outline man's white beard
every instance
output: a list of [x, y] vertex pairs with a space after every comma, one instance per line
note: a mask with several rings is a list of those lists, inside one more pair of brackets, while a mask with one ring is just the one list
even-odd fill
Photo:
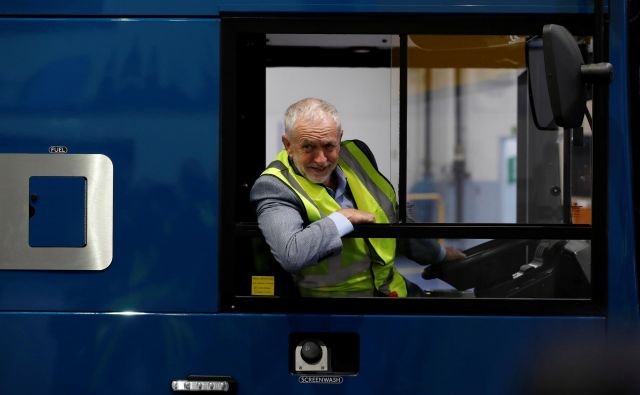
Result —
[[329, 180], [331, 176], [332, 172], [329, 172], [326, 176], [322, 177], [312, 175], [307, 172], [306, 171], [303, 175], [312, 182], [315, 183], [319, 184], [323, 184]]
[[327, 167], [332, 169], [328, 172], [327, 175], [322, 177], [313, 175], [306, 171], [306, 168], [298, 163], [294, 160], [294, 163], [303, 176], [309, 180], [314, 183], [321, 184], [325, 184], [330, 178], [332, 173], [335, 168], [336, 167], [332, 164]]

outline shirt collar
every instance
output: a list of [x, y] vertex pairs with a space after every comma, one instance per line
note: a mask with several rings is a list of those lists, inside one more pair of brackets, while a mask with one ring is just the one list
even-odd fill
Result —
[[337, 185], [335, 191], [331, 191], [329, 187], [327, 189], [334, 198], [338, 198], [344, 195], [346, 189], [347, 181], [346, 176], [340, 167], [341, 166], [336, 166], [334, 171], [336, 175], [337, 179]]

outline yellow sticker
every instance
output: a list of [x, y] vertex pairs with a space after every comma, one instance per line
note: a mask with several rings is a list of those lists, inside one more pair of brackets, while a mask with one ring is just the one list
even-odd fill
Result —
[[274, 296], [275, 281], [273, 276], [252, 276], [252, 280], [251, 295], [256, 296]]

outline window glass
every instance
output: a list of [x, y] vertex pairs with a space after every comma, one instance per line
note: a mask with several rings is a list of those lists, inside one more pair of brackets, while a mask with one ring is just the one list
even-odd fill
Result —
[[461, 240], [459, 244], [475, 245], [466, 250], [467, 255], [465, 259], [453, 262], [424, 266], [415, 265], [420, 261], [413, 261], [410, 255], [411, 247], [396, 259], [396, 265], [403, 276], [423, 289], [427, 296], [513, 298], [587, 298], [591, 296], [591, 242], [584, 240], [558, 240], [514, 239], [512, 240]]
[[[592, 168], [591, 130], [586, 119], [582, 130], [538, 129], [532, 117], [526, 60], [527, 36], [447, 35], [407, 35], [406, 60], [399, 35], [359, 34], [253, 34], [250, 41], [264, 43], [264, 59], [248, 50], [247, 54], [259, 64], [245, 69], [264, 71], [264, 76], [254, 79], [265, 86], [255, 90], [264, 94], [264, 145], [257, 156], [237, 162], [244, 167], [242, 177], [253, 177], [248, 182], [237, 177], [238, 189], [244, 191], [283, 148], [284, 112], [290, 104], [307, 97], [318, 97], [334, 104], [339, 111], [345, 140], [362, 140], [372, 152], [379, 170], [390, 181], [397, 193], [405, 192], [407, 221], [387, 228], [390, 234], [367, 236], [367, 244], [380, 237], [396, 239], [395, 269], [419, 292], [408, 296], [471, 299], [494, 298], [592, 298], [590, 233], [583, 228], [561, 227], [547, 235], [544, 228], [525, 227], [531, 225], [591, 224]], [[233, 244], [234, 295], [239, 297], [299, 299], [294, 273], [287, 273], [276, 260], [256, 224], [243, 222], [247, 209], [238, 209], [236, 232]], [[423, 229], [435, 229], [424, 224], [434, 224], [450, 230], [451, 238], [441, 238], [437, 231], [430, 231], [432, 252], [439, 251], [439, 260], [449, 246], [465, 252], [466, 258], [444, 263], [425, 258], [424, 242], [410, 233], [395, 232], [416, 224]], [[263, 104], [254, 97], [243, 75], [238, 103]], [[456, 224], [489, 224], [478, 233], [455, 235]], [[401, 144], [402, 123], [406, 118], [406, 157]], [[240, 113], [256, 114], [262, 120], [262, 111], [246, 110], [240, 105]], [[519, 229], [522, 239], [511, 239], [510, 229]], [[406, 160], [406, 173], [400, 174], [402, 167]], [[361, 236], [347, 235], [343, 240]], [[490, 228], [499, 229], [491, 235]]]
[[[580, 223], [587, 223], [591, 205], [591, 161], [590, 128], [585, 119], [584, 132], [568, 134], [561, 128], [553, 130], [538, 130], [531, 118], [525, 57], [527, 36], [410, 35], [408, 42], [408, 105], [407, 199], [409, 210], [416, 222], [462, 223], [491, 223], [552, 224], [571, 223], [572, 219], [565, 201], [570, 198]], [[570, 150], [565, 150], [565, 144], [571, 144]]]
[[[591, 242], [586, 240], [523, 239], [507, 240], [459, 240], [459, 244], [474, 245], [466, 251], [467, 258], [459, 261], [432, 265], [424, 265], [419, 253], [419, 245], [411, 246], [399, 241], [399, 253], [394, 263], [396, 268], [408, 282], [410, 288], [419, 287], [421, 293], [415, 292], [409, 296], [459, 298], [591, 298]], [[261, 236], [257, 235], [237, 239], [240, 262], [246, 264], [244, 274], [237, 277], [236, 290], [240, 296], [295, 298], [300, 296], [291, 276], [278, 265]]]

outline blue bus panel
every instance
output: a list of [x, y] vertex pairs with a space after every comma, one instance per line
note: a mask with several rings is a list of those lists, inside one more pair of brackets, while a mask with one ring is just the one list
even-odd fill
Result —
[[[219, 22], [211, 19], [184, 20], [68, 19], [4, 19], [0, 24], [0, 49], [4, 55], [0, 65], [0, 154], [47, 154], [50, 147], [65, 147], [69, 154], [102, 154], [111, 159], [114, 168], [113, 235], [114, 254], [112, 264], [103, 272], [0, 271], [1, 293], [0, 310], [99, 311], [213, 312], [217, 305], [217, 222], [218, 112], [219, 54], [216, 50], [219, 37]], [[43, 191], [32, 220], [37, 232], [39, 219], [47, 213], [37, 208], [48, 201]]]
[[[560, 14], [593, 16], [594, 0], [491, 1], [287, 0], [278, 2], [249, 0], [74, 1], [6, 0], [0, 7], [0, 154], [103, 155], [113, 164], [113, 259], [105, 270], [0, 270], [0, 394], [173, 394], [172, 381], [195, 375], [230, 376], [237, 382], [238, 394], [508, 394], [527, 393], [544, 364], [563, 357], [564, 350], [597, 347], [604, 340], [633, 340], [623, 345], [635, 352], [639, 320], [633, 204], [628, 103], [627, 2], [612, 1], [604, 7], [608, 13], [609, 59], [617, 72], [609, 90], [607, 162], [593, 165], [607, 171], [606, 239], [606, 289], [597, 289], [607, 302], [604, 314], [574, 315], [542, 311], [529, 316], [512, 309], [497, 315], [437, 313], [419, 308], [388, 314], [306, 314], [274, 312], [238, 312], [223, 310], [220, 292], [230, 279], [220, 277], [221, 201], [221, 133], [222, 102], [236, 97], [221, 97], [222, 19], [238, 16], [386, 14], [461, 14], [494, 15]], [[83, 177], [33, 176], [20, 209], [31, 206], [27, 241], [33, 249], [82, 249], [93, 224], [86, 222], [87, 184]], [[291, 335], [295, 333], [347, 334], [359, 339], [356, 372], [339, 376], [338, 384], [322, 383], [320, 374], [292, 374]]]
[[[464, 317], [384, 317], [368, 316], [246, 315], [150, 314], [136, 315], [108, 314], [54, 314], [0, 313], [2, 360], [0, 368], [4, 394], [60, 394], [64, 393], [119, 394], [171, 394], [171, 382], [192, 375], [231, 376], [238, 384], [238, 394], [405, 394], [462, 394], [466, 393], [513, 394], [535, 379], [534, 375], [542, 367], [539, 361], [555, 356], [566, 346], [587, 346], [582, 342], [605, 335], [605, 320], [596, 318]], [[360, 340], [360, 374], [344, 376], [341, 384], [306, 384], [297, 376], [289, 373], [287, 346], [289, 332], [358, 332]]]
[[404, 0], [400, 1], [388, 0], [384, 1], [352, 0], [345, 1], [327, 0], [291, 0], [275, 2], [248, 0], [188, 0], [184, 1], [166, 0], [150, 2], [142, 0], [129, 1], [123, 0], [90, 0], [79, 2], [72, 0], [63, 0], [52, 2], [41, 0], [24, 1], [16, 0], [4, 1], [0, 10], [0, 14], [9, 15], [37, 15], [84, 16], [88, 15], [105, 16], [170, 16], [174, 17], [195, 16], [213, 16], [228, 13], [246, 12], [250, 13], [261, 12], [344, 12], [355, 13], [382, 12], [405, 13], [419, 12], [442, 13], [498, 13], [502, 14], [515, 13], [593, 13], [593, 1], [587, 0], [560, 1], [554, 0], [542, 0], [535, 2], [524, 0], [489, 0], [473, 2], [463, 2], [452, 0], [443, 1], [433, 0], [410, 1]]

